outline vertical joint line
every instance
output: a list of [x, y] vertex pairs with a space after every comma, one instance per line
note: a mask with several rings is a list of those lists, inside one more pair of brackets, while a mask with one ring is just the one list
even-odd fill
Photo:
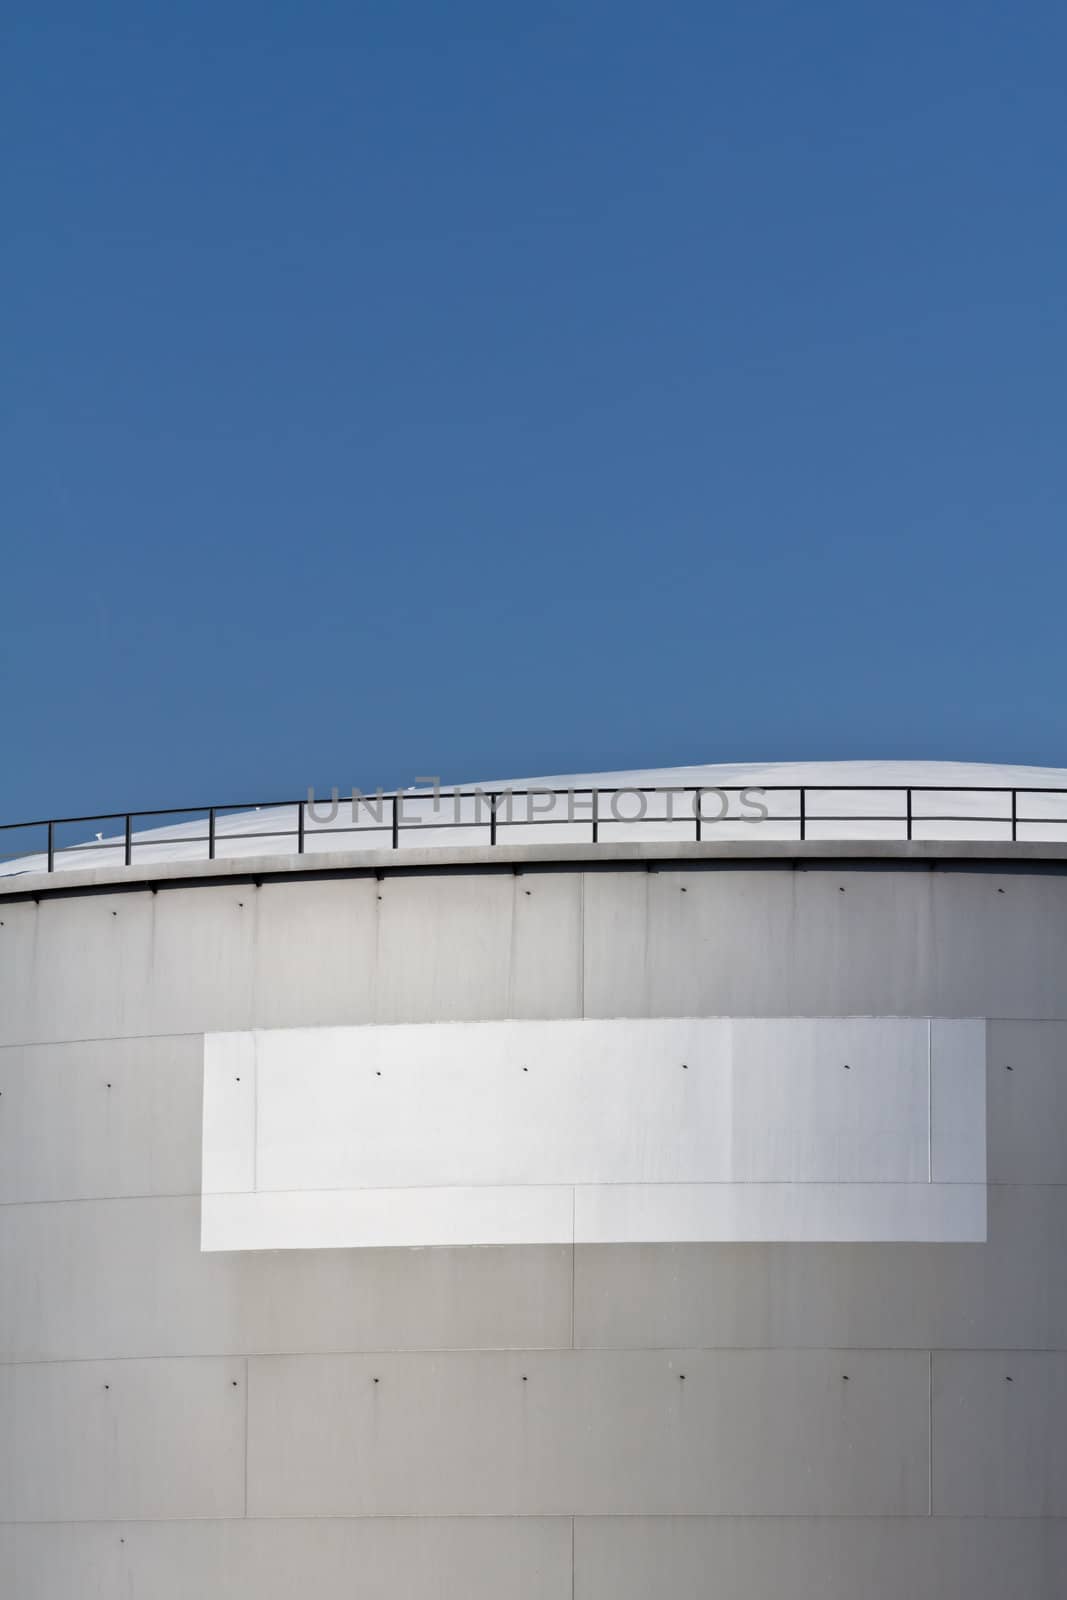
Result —
[[575, 1349], [575, 1300], [576, 1278], [576, 1188], [572, 1185], [572, 1239], [571, 1243], [572, 1257], [571, 1292], [570, 1319], [570, 1341], [571, 1349]]
[[249, 1417], [249, 1360], [247, 1355], [244, 1360], [244, 1390], [243, 1394], [244, 1408], [244, 1504], [243, 1514], [246, 1519], [248, 1515], [248, 1471]]
[[932, 1018], [927, 1018], [927, 1048], [928, 1086], [928, 1183], [933, 1183], [933, 1133], [932, 1110]]
[[932, 1385], [932, 1372], [933, 1350], [928, 1353], [929, 1364], [928, 1369], [928, 1516], [932, 1517], [933, 1513], [933, 1408]]
[[574, 1600], [575, 1592], [575, 1518], [572, 1514], [571, 1519], [571, 1573], [570, 1600]]
[[253, 1098], [253, 1194], [258, 1193], [258, 1032], [253, 1032], [253, 1053], [252, 1076]]

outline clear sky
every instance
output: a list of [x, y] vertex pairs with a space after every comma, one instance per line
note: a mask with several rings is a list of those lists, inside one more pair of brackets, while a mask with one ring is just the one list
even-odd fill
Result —
[[0, 93], [4, 150], [3, 397], [0, 820], [66, 811], [269, 798], [324, 787], [742, 759], [929, 757], [1067, 764], [1065, 501], [1067, 497], [1067, 10], [1060, 4], [591, 0], [125, 4], [8, 0]]

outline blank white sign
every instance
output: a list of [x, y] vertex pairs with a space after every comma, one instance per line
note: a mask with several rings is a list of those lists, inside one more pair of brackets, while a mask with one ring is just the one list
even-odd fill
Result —
[[205, 1036], [203, 1249], [221, 1249], [665, 1239], [977, 1239], [985, 1237], [985, 1023], [918, 1019], [703, 1019], [683, 1018], [455, 1023], [279, 1030]]

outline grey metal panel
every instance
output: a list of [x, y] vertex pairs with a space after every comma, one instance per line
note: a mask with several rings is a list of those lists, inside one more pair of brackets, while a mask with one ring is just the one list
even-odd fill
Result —
[[863, 872], [847, 866], [829, 871], [735, 869], [724, 871], [660, 870], [650, 875], [648, 915], [648, 1008], [652, 1014], [851, 1015], [927, 1014], [931, 1010], [929, 974], [929, 886], [926, 874]]
[[725, 872], [661, 871], [649, 874], [647, 928], [648, 1010], [651, 1015], [771, 1015], [791, 1013], [786, 989], [780, 978], [790, 965], [794, 918], [795, 874], [738, 869]]
[[369, 1021], [374, 1017], [380, 884], [373, 877], [335, 880], [312, 880], [300, 883], [266, 883], [252, 893], [256, 940], [254, 990], [254, 1018], [257, 1026], [274, 1027]]
[[8, 1600], [167, 1600], [234, 1600], [235, 1596], [254, 1596], [256, 1600], [290, 1600], [304, 1594], [315, 1600], [491, 1600], [571, 1600], [571, 1519], [506, 1518], [466, 1519], [401, 1519], [156, 1522], [34, 1526], [0, 1529], [0, 1590]]
[[378, 978], [376, 1020], [385, 1022], [504, 1018], [508, 1011], [514, 877], [509, 874], [445, 875], [436, 878], [396, 876], [378, 884], [379, 906]]
[[245, 1362], [239, 1359], [25, 1364], [8, 1369], [1, 1436], [11, 1464], [0, 1521], [68, 1521], [128, 1518], [234, 1517], [243, 1514], [246, 1407]]
[[910, 1514], [926, 1508], [928, 1493], [928, 1358], [919, 1352], [622, 1352], [618, 1351], [256, 1358], [249, 1365], [248, 1508], [252, 1516], [412, 1514], [532, 1514], [670, 1512]]
[[202, 1041], [195, 1035], [50, 1045], [0, 1047], [0, 1087], [4, 1108], [0, 1123], [0, 1202], [195, 1193], [200, 1184]]
[[575, 1267], [575, 1340], [579, 1346], [790, 1346], [851, 1345], [871, 1347], [1067, 1347], [1067, 1275], [1055, 1266], [1067, 1255], [1067, 1187], [994, 1187], [989, 1190], [989, 1238], [986, 1244], [607, 1245], [577, 1247]]
[[153, 917], [151, 907], [155, 898], [143, 889], [134, 894], [89, 896], [4, 906], [4, 959], [0, 963], [0, 1043], [31, 1043], [41, 1041], [96, 1038], [144, 1032], [142, 997], [147, 993], [151, 974]]
[[[199, 888], [179, 889], [152, 896], [151, 982], [146, 991], [143, 1023], [138, 1032], [171, 1032], [247, 1026], [252, 1019], [259, 914], [257, 890], [251, 885], [240, 883], [217, 888], [206, 903]], [[116, 1032], [130, 1031], [121, 1025]]]
[[[931, 982], [933, 927], [930, 873], [921, 871], [882, 872], [839, 868], [836, 864], [819, 870], [801, 870], [796, 873], [795, 921], [791, 924], [790, 988], [798, 1011], [834, 1014], [986, 1015], [985, 1005], [966, 1012], [944, 1012]], [[771, 972], [773, 991], [777, 996], [783, 979]], [[754, 949], [749, 959], [760, 959]]]
[[571, 1321], [571, 1249], [565, 1245], [511, 1248], [200, 1254], [200, 1198], [194, 1197], [0, 1207], [0, 1284], [17, 1286], [17, 1291], [0, 1293], [0, 1359], [45, 1360], [130, 1356], [404, 1348], [569, 1346]]
[[949, 870], [932, 873], [934, 901], [934, 940], [931, 955], [935, 1013], [948, 1016], [982, 1015], [1001, 1018], [1064, 1018], [1067, 1014], [1064, 953], [1067, 948], [1067, 879], [1059, 872], [998, 872], [995, 868], [984, 872]]
[[262, 1027], [339, 1024], [383, 1020], [437, 1020], [439, 1016], [479, 1017], [487, 995], [493, 1015], [562, 1017], [580, 1014], [581, 875], [534, 871], [522, 874], [444, 874], [437, 878], [401, 877], [266, 884], [253, 894], [256, 913], [255, 1022]]
[[513, 921], [508, 1015], [519, 1018], [571, 1019], [582, 1015], [582, 958], [584, 879], [581, 874], [529, 871], [515, 875], [513, 883]]
[[1062, 1600], [1067, 1558], [1067, 1522], [953, 1520], [941, 1518], [854, 1519], [650, 1518], [579, 1519], [575, 1525], [575, 1600], [738, 1600], [1008, 1600]]
[[989, 1124], [989, 1175], [992, 1182], [1067, 1183], [1067, 1022], [1012, 1021], [990, 1023], [989, 1036], [988, 1116]]
[[238, 883], [203, 888], [41, 900], [26, 932], [30, 947], [21, 988], [3, 997], [6, 1003], [0, 1013], [0, 1042], [25, 1043], [184, 1032], [250, 1026], [255, 943], [253, 889]]
[[1061, 955], [1067, 936], [1067, 879], [1038, 869], [1007, 874], [991, 870], [868, 869], [846, 864], [799, 869], [780, 867], [687, 870], [682, 863], [647, 872], [588, 872], [585, 927], [586, 1015], [905, 1015], [1063, 1017], [1066, 1007]]
[[590, 1017], [648, 1016], [648, 900], [651, 875], [645, 871], [598, 871], [584, 873], [583, 940], [582, 960], [583, 1014]]
[[936, 1515], [1067, 1517], [1067, 1352], [937, 1352], [933, 1360], [932, 1413], [933, 1510]]
[[39, 927], [39, 908], [31, 901], [11, 903], [4, 901], [0, 907], [0, 1044], [24, 1037], [27, 1014], [34, 1004], [30, 991], [34, 980], [37, 934]]
[[3, 1523], [11, 1518], [15, 1502], [17, 1465], [15, 1457], [13, 1438], [15, 1415], [15, 1382], [16, 1368], [0, 1365], [0, 1533]]
[[[284, 1023], [368, 1020], [403, 1021], [489, 1018], [571, 1008], [580, 976], [587, 1015], [923, 1015], [1063, 1018], [1067, 1010], [1060, 952], [1067, 937], [1067, 878], [1038, 870], [1002, 875], [994, 871], [792, 870], [769, 865], [761, 869], [586, 873], [581, 972], [568, 973], [574, 942], [574, 907], [569, 889], [536, 887], [527, 898], [522, 878], [490, 872], [385, 877], [367, 913], [368, 880], [299, 881], [262, 887], [223, 880], [191, 888], [54, 899], [5, 907], [0, 978], [0, 1042], [33, 1042], [249, 1027], [259, 1020]], [[336, 941], [318, 974], [308, 940], [313, 926], [322, 942]], [[563, 937], [552, 947], [550, 898], [565, 905]], [[543, 983], [537, 976], [539, 955], [552, 948]], [[286, 945], [286, 906], [297, 935]]]

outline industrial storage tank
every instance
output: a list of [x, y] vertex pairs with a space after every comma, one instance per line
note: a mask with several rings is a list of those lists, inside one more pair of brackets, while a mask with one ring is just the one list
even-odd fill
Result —
[[0, 876], [0, 1592], [17, 1600], [283, 1600], [660, 1600], [1054, 1600], [1067, 1581], [1067, 771], [910, 763], [845, 763], [599, 774], [443, 790], [45, 824]]

